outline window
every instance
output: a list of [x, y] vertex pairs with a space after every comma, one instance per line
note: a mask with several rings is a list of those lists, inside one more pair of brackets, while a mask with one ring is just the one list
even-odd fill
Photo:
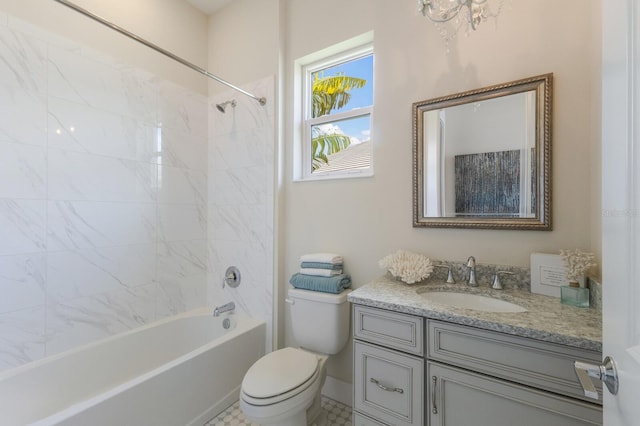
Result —
[[302, 122], [301, 179], [308, 180], [368, 176], [373, 175], [371, 136], [371, 121], [373, 102], [373, 46], [369, 44], [364, 46], [317, 60], [302, 66], [301, 72], [303, 117]]

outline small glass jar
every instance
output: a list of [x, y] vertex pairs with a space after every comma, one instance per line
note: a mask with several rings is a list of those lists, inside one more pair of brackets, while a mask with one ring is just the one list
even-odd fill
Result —
[[568, 286], [561, 286], [561, 303], [567, 305], [578, 307], [583, 307], [587, 308], [590, 306], [589, 299], [589, 289], [584, 287], [579, 287], [578, 283], [570, 282]]

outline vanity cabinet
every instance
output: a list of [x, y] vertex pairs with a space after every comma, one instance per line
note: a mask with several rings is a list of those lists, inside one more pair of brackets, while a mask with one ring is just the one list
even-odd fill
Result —
[[385, 425], [472, 426], [539, 426], [602, 425], [601, 401], [595, 401], [585, 398], [573, 369], [573, 361], [578, 360], [590, 363], [598, 363], [601, 355], [597, 352], [436, 320], [356, 304], [353, 309], [354, 319], [354, 404], [353, 425], [358, 426]]
[[379, 309], [354, 305], [354, 409], [353, 424], [360, 426], [382, 425], [405, 426], [423, 426], [424, 374], [424, 322], [423, 318]]
[[527, 426], [581, 426], [602, 424], [602, 410], [599, 403], [581, 401], [586, 399], [574, 371], [573, 362], [577, 360], [596, 364], [600, 358], [599, 353], [476, 328], [432, 320], [427, 320], [427, 379], [429, 386], [427, 398], [429, 426], [463, 425], [486, 426], [512, 425]]

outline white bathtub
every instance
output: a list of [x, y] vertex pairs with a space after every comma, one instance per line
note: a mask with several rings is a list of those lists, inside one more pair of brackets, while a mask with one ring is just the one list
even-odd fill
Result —
[[[131, 426], [169, 426], [202, 425], [237, 400], [241, 381], [246, 370], [264, 354], [265, 323], [239, 314], [224, 314], [216, 318], [211, 315], [211, 310], [198, 310], [164, 320], [5, 372], [0, 375], [0, 425]], [[230, 319], [231, 327], [225, 331], [223, 324], [224, 319]]]

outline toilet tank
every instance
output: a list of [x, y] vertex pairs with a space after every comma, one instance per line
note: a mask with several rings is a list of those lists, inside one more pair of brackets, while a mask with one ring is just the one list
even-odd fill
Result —
[[303, 348], [319, 353], [331, 355], [340, 352], [348, 341], [350, 328], [350, 304], [346, 299], [351, 290], [345, 290], [338, 294], [327, 293], [298, 289], [289, 289], [288, 295], [291, 305], [291, 311], [292, 331], [298, 345]]

